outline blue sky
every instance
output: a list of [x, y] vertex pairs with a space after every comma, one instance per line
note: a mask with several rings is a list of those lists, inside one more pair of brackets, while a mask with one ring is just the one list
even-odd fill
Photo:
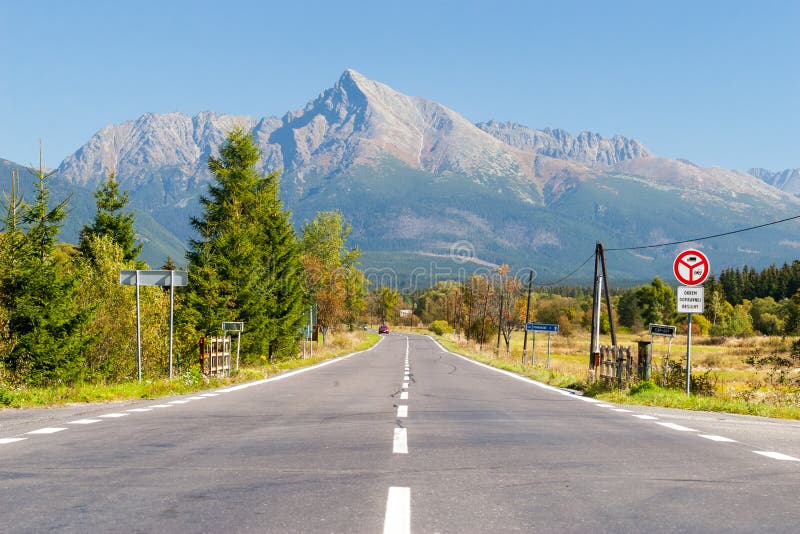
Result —
[[776, 170], [800, 166], [800, 1], [739, 2], [499, 1], [364, 1], [279, 2], [139, 0], [135, 2], [0, 0], [0, 157], [25, 164], [37, 160], [39, 138], [43, 140], [46, 165], [55, 166], [105, 125], [133, 119], [145, 112], [179, 111], [191, 115], [203, 110], [257, 116], [277, 115], [299, 108], [335, 82], [347, 67], [401, 91], [440, 102], [474, 121], [509, 120], [535, 128], [560, 127], [574, 134], [587, 129], [609, 137], [617, 133], [639, 139], [658, 155], [743, 170], [757, 165]]

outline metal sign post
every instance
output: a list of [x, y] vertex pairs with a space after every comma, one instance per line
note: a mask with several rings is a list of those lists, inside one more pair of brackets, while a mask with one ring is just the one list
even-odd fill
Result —
[[650, 357], [652, 357], [652, 349], [655, 336], [659, 336], [668, 337], [668, 347], [666, 355], [664, 359], [664, 385], [667, 381], [668, 367], [672, 341], [677, 331], [677, 327], [671, 325], [649, 324], [649, 331], [651, 336]]
[[551, 333], [559, 333], [559, 324], [529, 323], [525, 323], [525, 332], [534, 332], [540, 331], [548, 333], [546, 369], [550, 369], [551, 340]]
[[140, 286], [153, 286], [170, 287], [170, 321], [169, 344], [169, 378], [173, 378], [173, 358], [174, 286], [186, 286], [188, 282], [188, 275], [187, 271], [163, 270], [120, 270], [120, 285], [136, 285], [137, 344], [137, 358], [138, 380], [142, 381], [142, 356], [141, 333], [140, 294]]
[[702, 313], [704, 309], [704, 287], [698, 287], [704, 282], [710, 273], [710, 263], [707, 257], [701, 252], [694, 249], [690, 249], [680, 253], [673, 262], [673, 272], [678, 280], [683, 286], [678, 287], [677, 298], [677, 313], [688, 313], [687, 324], [686, 391], [688, 396], [691, 392], [691, 353], [692, 313]]
[[244, 323], [242, 322], [223, 322], [222, 325], [223, 336], [225, 338], [226, 332], [233, 331], [237, 332], [237, 343], [236, 366], [237, 372], [239, 368], [240, 355], [241, 335], [243, 331]]

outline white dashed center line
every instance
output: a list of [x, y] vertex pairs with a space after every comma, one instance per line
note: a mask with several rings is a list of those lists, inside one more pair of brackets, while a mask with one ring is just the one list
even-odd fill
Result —
[[68, 429], [65, 427], [47, 427], [25, 433], [28, 434], [33, 435], [40, 434], [51, 434], [63, 431]]
[[152, 405], [151, 408], [166, 408], [173, 407], [173, 405], [169, 404], [160, 404], [158, 405]]
[[131, 414], [125, 413], [109, 413], [111, 414], [106, 414], [98, 416], [98, 417], [103, 418], [117, 418], [124, 417], [129, 415]]
[[410, 533], [410, 487], [390, 487], [388, 494], [384, 524], [383, 534], [406, 534]]
[[402, 392], [401, 391], [400, 399], [403, 400], [408, 400], [408, 392], [406, 391]]
[[407, 382], [403, 382], [402, 387], [404, 389], [408, 389], [409, 385], [409, 383]]
[[139, 413], [144, 412], [148, 412], [153, 410], [153, 408], [135, 408], [133, 409], [129, 409], [125, 411], [130, 412]]
[[404, 428], [394, 428], [393, 453], [400, 454], [408, 454], [407, 434], [407, 430]]
[[188, 400], [175, 400], [168, 403], [169, 404], [185, 404], [191, 402]]
[[0, 438], [0, 444], [9, 444], [25, 440], [28, 438]]
[[658, 418], [653, 416], [647, 415], [638, 414], [634, 414], [633, 417], [644, 420], [657, 420]]
[[401, 405], [397, 407], [397, 417], [400, 418], [404, 418], [408, 416], [408, 406], [404, 405]]
[[73, 424], [86, 425], [96, 423], [102, 421], [99, 419], [78, 419], [80, 420], [71, 421], [66, 424]]

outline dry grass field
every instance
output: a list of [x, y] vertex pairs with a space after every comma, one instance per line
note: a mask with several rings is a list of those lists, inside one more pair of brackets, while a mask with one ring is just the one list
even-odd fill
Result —
[[[546, 369], [547, 355], [547, 334], [538, 333], [535, 338], [529, 332], [528, 343], [528, 357], [523, 367], [522, 362], [523, 332], [514, 332], [508, 353], [501, 337], [500, 351], [496, 351], [496, 337], [482, 347], [459, 336], [448, 335], [438, 338], [453, 350], [496, 366], [505, 368], [555, 385], [580, 388], [593, 395], [618, 402], [665, 405], [686, 408], [754, 414], [781, 417], [800, 418], [800, 369], [775, 364], [787, 358], [792, 344], [798, 338], [788, 338], [759, 336], [744, 338], [718, 338], [706, 336], [693, 336], [691, 352], [693, 376], [704, 375], [710, 383], [713, 395], [688, 397], [683, 392], [675, 390], [631, 394], [627, 391], [608, 391], [588, 383], [588, 370], [590, 335], [584, 331], [576, 331], [572, 336], [551, 335], [550, 369]], [[662, 373], [668, 346], [666, 337], [655, 337], [652, 351], [653, 374]], [[671, 341], [670, 360], [685, 366], [686, 356], [686, 336], [678, 335]], [[618, 334], [618, 345], [630, 346], [635, 356], [638, 341], [651, 341], [648, 332]], [[611, 345], [610, 335], [601, 337], [601, 344]], [[535, 366], [530, 366], [530, 351], [534, 350]], [[416, 328], [413, 332], [431, 334], [427, 330]], [[750, 364], [748, 358], [756, 358]]]

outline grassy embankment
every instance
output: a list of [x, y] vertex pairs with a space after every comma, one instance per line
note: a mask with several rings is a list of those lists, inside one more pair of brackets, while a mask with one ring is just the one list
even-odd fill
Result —
[[[496, 337], [481, 349], [475, 344], [451, 335], [434, 337], [450, 350], [490, 365], [511, 371], [548, 384], [580, 390], [599, 399], [622, 404], [634, 404], [796, 419], [800, 419], [800, 369], [792, 369], [782, 374], [773, 368], [757, 368], [743, 361], [753, 354], [769, 355], [785, 353], [793, 340], [772, 337], [730, 338], [693, 337], [692, 352], [693, 376], [705, 374], [712, 385], [713, 395], [688, 395], [680, 389], [666, 389], [653, 385], [635, 387], [619, 390], [588, 382], [589, 333], [577, 331], [573, 336], [551, 335], [551, 369], [546, 369], [547, 334], [537, 334], [535, 344], [535, 366], [521, 363], [523, 332], [513, 332], [510, 352], [506, 353], [504, 344], [501, 339], [501, 351], [496, 352]], [[656, 338], [653, 350], [653, 373], [662, 373], [667, 347], [666, 338]], [[686, 336], [677, 336], [672, 343], [670, 359], [685, 366]], [[644, 332], [639, 334], [621, 333], [618, 337], [618, 344], [636, 349], [636, 342], [640, 340], [650, 341], [650, 335]], [[528, 344], [529, 358], [534, 339], [529, 333]], [[434, 335], [429, 331], [417, 328], [413, 332]], [[608, 335], [603, 337], [604, 343], [609, 343]]]
[[149, 399], [172, 395], [183, 394], [265, 378], [286, 371], [308, 366], [349, 353], [364, 350], [375, 344], [381, 338], [376, 334], [361, 332], [345, 332], [330, 336], [325, 344], [314, 343], [314, 358], [302, 358], [302, 351], [297, 358], [284, 360], [260, 366], [240, 367], [239, 371], [233, 371], [228, 378], [209, 378], [202, 375], [196, 366], [179, 374], [173, 380], [165, 379], [145, 379], [140, 382], [135, 380], [111, 384], [80, 384], [47, 388], [19, 387], [14, 389], [0, 383], [0, 407], [27, 407], [63, 405], [69, 403], [100, 402], [130, 399]]

